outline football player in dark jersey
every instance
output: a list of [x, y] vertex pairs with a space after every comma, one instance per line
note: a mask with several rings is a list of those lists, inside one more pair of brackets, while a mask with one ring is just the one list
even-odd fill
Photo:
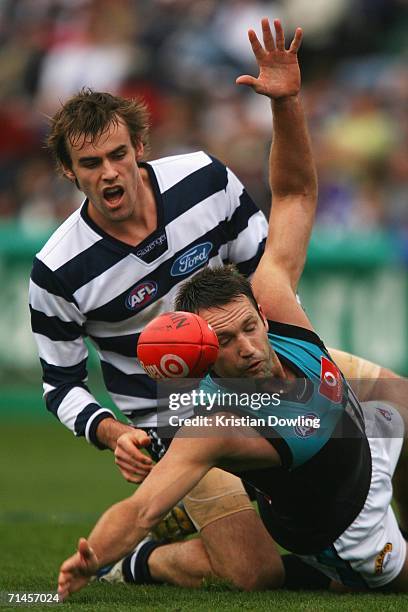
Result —
[[[218, 391], [219, 377], [264, 381], [276, 380], [281, 386], [283, 413], [272, 412], [272, 406], [266, 407], [264, 416], [277, 418], [266, 433], [244, 423], [232, 424], [233, 434], [210, 436], [216, 426], [215, 421], [197, 431], [206, 441], [190, 435], [176, 436], [164, 458], [152, 471], [134, 495], [109, 509], [102, 517], [87, 540], [81, 539], [76, 553], [62, 565], [59, 577], [59, 592], [62, 598], [83, 587], [99, 568], [123, 557], [131, 551], [153, 525], [215, 465], [240, 475], [257, 487], [264, 521], [274, 538], [339, 585], [349, 588], [380, 587], [386, 585], [402, 590], [407, 586], [406, 547], [391, 508], [391, 478], [402, 445], [401, 418], [392, 406], [360, 406], [296, 299], [296, 288], [303, 266], [311, 227], [309, 211], [316, 199], [316, 186], [308, 159], [295, 174], [287, 161], [288, 134], [276, 125], [272, 152], [273, 166], [271, 181], [273, 205], [266, 248], [253, 280], [253, 294], [248, 283], [232, 269], [205, 270], [187, 283], [178, 298], [177, 307], [194, 311], [210, 322], [220, 339], [220, 353], [212, 375], [202, 383], [209, 392]], [[270, 549], [275, 574], [274, 587], [283, 584], [285, 572], [280, 557]], [[273, 101], [291, 113], [296, 100]], [[265, 54], [264, 50], [253, 34], [254, 53]], [[323, 426], [317, 427], [304, 421], [311, 418]], [[291, 381], [305, 384], [291, 391]], [[284, 422], [288, 414], [300, 423]], [[289, 226], [287, 218], [296, 218], [298, 224]], [[277, 37], [277, 49], [282, 51], [283, 40]], [[217, 415], [233, 418], [233, 412]], [[199, 539], [193, 546], [200, 547]]]

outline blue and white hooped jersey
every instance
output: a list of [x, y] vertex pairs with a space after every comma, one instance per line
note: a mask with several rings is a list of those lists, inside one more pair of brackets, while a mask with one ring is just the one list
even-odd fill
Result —
[[30, 283], [30, 304], [32, 325], [43, 370], [44, 392], [48, 409], [73, 432], [97, 444], [95, 432], [100, 421], [111, 413], [97, 403], [86, 384], [87, 374], [86, 364], [88, 353], [84, 338], [88, 337], [95, 346], [100, 358], [105, 384], [115, 404], [139, 426], [152, 427], [156, 425], [156, 383], [147, 376], [136, 359], [136, 347], [139, 334], [150, 320], [162, 312], [173, 309], [173, 300], [180, 284], [204, 266], [233, 262], [244, 275], [253, 273], [262, 255], [267, 232], [267, 221], [252, 201], [236, 176], [221, 163], [202, 151], [160, 159], [140, 165], [147, 169], [155, 195], [158, 220], [158, 229], [134, 248], [108, 235], [92, 222], [87, 213], [87, 201], [60, 226], [35, 258]]
[[[279, 403], [273, 402], [254, 411], [250, 407], [237, 404], [231, 410], [221, 406], [217, 409], [251, 417], [268, 423], [268, 417], [273, 417], [273, 425], [254, 426], [275, 448], [281, 458], [281, 467], [249, 471], [238, 474], [268, 498], [260, 504], [268, 509], [267, 527], [278, 543], [292, 552], [305, 553], [322, 550], [339, 536], [358, 514], [364, 504], [371, 480], [371, 456], [364, 428], [364, 421], [361, 407], [340, 371], [330, 357], [324, 345], [314, 332], [300, 327], [270, 321], [268, 335], [271, 345], [283, 364], [287, 365], [298, 377], [285, 392], [279, 394]], [[222, 387], [210, 373], [199, 385], [206, 393], [215, 394], [235, 390]], [[319, 428], [301, 424], [305, 417], [318, 422]]]

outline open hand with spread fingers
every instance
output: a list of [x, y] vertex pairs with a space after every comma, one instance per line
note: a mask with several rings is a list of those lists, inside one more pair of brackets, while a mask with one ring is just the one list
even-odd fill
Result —
[[258, 93], [274, 99], [296, 95], [299, 91], [301, 81], [297, 55], [302, 39], [303, 33], [301, 28], [297, 28], [293, 39], [288, 50], [285, 49], [285, 40], [284, 31], [281, 23], [278, 19], [274, 20], [275, 36], [274, 40], [268, 18], [262, 18], [263, 47], [254, 30], [250, 29], [247, 34], [259, 68], [259, 76], [256, 78], [249, 75], [242, 75], [236, 79], [236, 83], [250, 86]]
[[81, 589], [88, 584], [91, 578], [96, 572], [98, 568], [98, 560], [93, 550], [85, 538], [80, 538], [78, 544], [76, 553], [66, 560], [61, 566], [58, 578], [58, 594], [61, 601], [63, 601], [71, 594]]

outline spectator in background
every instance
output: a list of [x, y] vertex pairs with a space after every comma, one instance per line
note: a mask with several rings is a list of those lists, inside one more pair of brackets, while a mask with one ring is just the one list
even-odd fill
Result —
[[53, 115], [61, 100], [65, 99], [85, 85], [97, 90], [117, 92], [130, 71], [135, 68], [131, 63], [137, 61], [135, 45], [133, 43], [135, 26], [138, 21], [134, 5], [127, 0], [92, 0], [84, 7], [82, 15], [82, 27], [71, 31], [71, 36], [66, 40], [57, 41], [50, 49], [43, 61], [40, 73], [37, 100], [38, 107], [48, 114]]
[[[272, 11], [288, 23], [301, 11], [316, 30], [302, 50], [305, 65], [304, 92], [314, 142], [321, 187], [317, 225], [328, 222], [346, 230], [372, 228], [395, 230], [408, 215], [400, 203], [406, 201], [408, 189], [400, 172], [388, 158], [408, 135], [406, 114], [408, 91], [406, 72], [402, 56], [406, 39], [407, 14], [402, 0], [367, 0], [326, 2], [318, 11], [305, 0], [246, 1], [236, 0], [190, 2], [186, 0], [37, 0], [4, 0], [0, 5], [0, 116], [3, 128], [0, 138], [0, 218], [31, 218], [35, 213], [29, 191], [18, 187], [19, 176], [31, 175], [32, 160], [45, 137], [46, 115], [82, 83], [130, 97], [141, 93], [146, 99], [152, 116], [151, 158], [161, 157], [171, 151], [185, 152], [203, 148], [232, 163], [232, 168], [244, 179], [257, 204], [266, 210], [269, 202], [266, 169], [254, 161], [269, 145], [267, 134], [268, 110], [263, 101], [234, 90], [233, 84], [236, 74], [251, 72], [252, 60], [244, 45], [237, 43], [236, 31], [241, 32], [240, 21], [257, 23], [257, 16]], [[48, 208], [51, 224], [58, 224], [78, 203], [73, 189], [65, 200], [66, 204]], [[44, 182], [48, 201], [54, 200], [52, 179]], [[353, 140], [353, 168], [350, 163], [350, 151], [345, 151]], [[319, 32], [329, 32], [330, 36], [319, 36]]]

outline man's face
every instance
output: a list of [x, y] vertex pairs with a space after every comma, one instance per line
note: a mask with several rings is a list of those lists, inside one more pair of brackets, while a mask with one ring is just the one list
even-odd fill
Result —
[[214, 369], [218, 376], [225, 378], [257, 378], [270, 377], [277, 373], [277, 358], [269, 343], [267, 335], [267, 325], [246, 296], [241, 296], [221, 307], [215, 307], [202, 309], [197, 313], [210, 324], [216, 333], [219, 341], [220, 347], [219, 354]]
[[72, 165], [71, 169], [65, 168], [65, 173], [67, 177], [78, 182], [80, 188], [88, 198], [89, 202], [88, 212], [93, 220], [104, 229], [108, 229], [114, 224], [128, 220], [135, 214], [139, 191], [141, 187], [141, 178], [137, 163], [143, 153], [143, 144], [133, 147], [127, 126], [120, 120], [117, 124], [111, 123], [101, 136], [92, 143], [87, 139], [81, 136], [77, 141], [69, 143]]

